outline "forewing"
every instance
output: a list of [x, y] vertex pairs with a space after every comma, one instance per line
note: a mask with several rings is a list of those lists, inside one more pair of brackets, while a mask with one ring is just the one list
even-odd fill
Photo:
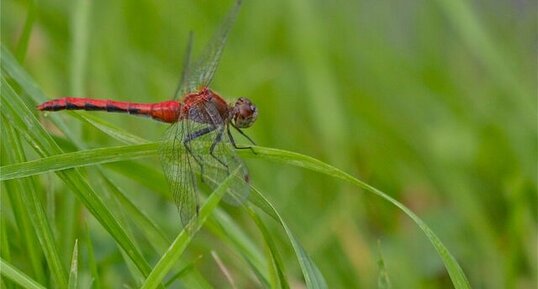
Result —
[[174, 124], [166, 131], [165, 138], [161, 146], [160, 154], [161, 162], [166, 177], [169, 183], [170, 190], [174, 201], [178, 208], [182, 224], [186, 226], [192, 218], [197, 216], [198, 210], [198, 198], [197, 193], [196, 178], [193, 167], [197, 165], [192, 157], [187, 153], [183, 144], [184, 137], [189, 134], [189, 121], [185, 120]]
[[200, 56], [189, 71], [188, 75], [186, 78], [186, 83], [180, 91], [184, 94], [196, 91], [201, 86], [208, 87], [212, 80], [214, 74], [217, 67], [224, 47], [229, 33], [234, 23], [240, 8], [242, 0], [237, 0], [217, 30], [203, 50]]

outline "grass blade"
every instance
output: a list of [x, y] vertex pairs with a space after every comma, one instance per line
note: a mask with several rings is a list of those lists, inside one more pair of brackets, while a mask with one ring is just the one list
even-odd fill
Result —
[[101, 179], [102, 177], [109, 191], [116, 200], [121, 205], [120, 207], [125, 210], [125, 215], [127, 215], [145, 235], [148, 241], [157, 253], [162, 254], [166, 249], [170, 243], [165, 233], [149, 218], [132, 203], [125, 195], [119, 187], [118, 187], [102, 173], [100, 173]]
[[[440, 256], [456, 288], [470, 288], [467, 278], [457, 262], [433, 231], [417, 216], [410, 210], [402, 204], [386, 194], [340, 170], [311, 157], [296, 153], [283, 150], [261, 147], [255, 147], [256, 155], [246, 152], [239, 152], [242, 156], [260, 158], [287, 164], [304, 168], [318, 172], [347, 181], [356, 186], [374, 194], [388, 201], [408, 215], [419, 227], [428, 238]], [[306, 258], [306, 254], [304, 250], [295, 239], [287, 227], [283, 225], [287, 232], [289, 231], [290, 239], [299, 258]], [[267, 200], [256, 204], [276, 219], [279, 219], [274, 208], [271, 207]], [[89, 161], [85, 165], [91, 165], [92, 154], [94, 150], [90, 150], [82, 152]], [[316, 276], [316, 269], [305, 267], [302, 272], [313, 270], [310, 272]], [[121, 154], [121, 150], [116, 147], [114, 150], [116, 157], [121, 158], [116, 154]], [[149, 150], [145, 152], [148, 156], [156, 154], [156, 151]], [[101, 150], [99, 155], [108, 154], [106, 150]], [[27, 166], [27, 163], [20, 165], [23, 167]], [[3, 168], [1, 174], [5, 174]], [[71, 164], [73, 162], [65, 161]], [[317, 287], [308, 287], [312, 289]], [[51, 158], [57, 157], [53, 155]]]
[[0, 257], [0, 274], [9, 279], [15, 282], [24, 288], [33, 289], [44, 289], [45, 287], [38, 283], [10, 264], [6, 262]]
[[379, 273], [377, 285], [379, 289], [391, 289], [392, 287], [391, 283], [386, 267], [381, 250], [381, 246], [379, 241], [378, 240], [378, 244], [379, 258], [378, 262]]
[[68, 288], [71, 289], [76, 289], [78, 286], [78, 239], [76, 239], [73, 251], [70, 270], [69, 278], [68, 283]]
[[[384, 199], [397, 207], [407, 215], [418, 225], [437, 251], [442, 260], [448, 272], [455, 287], [459, 289], [470, 288], [470, 285], [463, 271], [455, 259], [432, 230], [416, 215], [409, 209], [401, 203], [379, 190], [336, 168], [311, 157], [296, 153], [282, 150], [256, 147], [257, 158], [258, 157], [278, 162], [292, 165], [304, 168], [318, 172], [347, 181], [354, 185], [378, 196]], [[252, 156], [243, 152], [244, 156]]]
[[269, 287], [269, 278], [266, 277], [264, 273], [268, 271], [267, 265], [263, 255], [259, 251], [254, 242], [244, 230], [223, 210], [217, 209], [212, 218], [210, 218], [206, 224], [206, 228], [211, 231], [220, 239], [227, 243], [243, 256], [243, 257], [253, 271], [255, 275], [264, 288]]
[[22, 32], [16, 48], [16, 54], [17, 58], [20, 62], [24, 62], [28, 48], [28, 45], [32, 29], [36, 18], [37, 12], [36, 0], [32, 0], [28, 1], [28, 5], [27, 14]]
[[[59, 288], [65, 288], [67, 285], [67, 271], [62, 264], [58, 246], [56, 245], [52, 227], [48, 219], [45, 211], [37, 195], [36, 187], [32, 179], [22, 179], [13, 184], [7, 183], [6, 185], [11, 191], [14, 212], [20, 217], [16, 219], [21, 221], [23, 235], [28, 246], [33, 246], [27, 250], [31, 263], [40, 262], [41, 259], [36, 251], [41, 247], [55, 283]], [[6, 121], [4, 125], [3, 135], [5, 136], [3, 150], [9, 149], [9, 155], [13, 161], [23, 161], [25, 157], [23, 148], [15, 129]], [[37, 237], [40, 246], [36, 247], [32, 241], [34, 232], [25, 232], [30, 228], [24, 228], [26, 222], [25, 218], [28, 218]], [[42, 264], [36, 264], [37, 269], [35, 269], [39, 277]], [[4, 155], [8, 155], [8, 151], [4, 151]], [[2, 111], [2, 119], [4, 119]]]
[[[7, 48], [5, 48], [0, 42], [0, 52], [3, 60], [0, 63], [2, 70], [2, 75], [8, 78], [8, 76], [13, 79], [18, 86], [22, 89], [24, 93], [20, 93], [20, 100], [24, 102], [28, 106], [35, 106], [36, 103], [39, 103], [47, 100], [47, 98], [24, 69], [20, 66], [16, 60], [11, 54]], [[76, 135], [73, 131], [70, 126], [67, 125], [59, 115], [52, 114], [50, 118], [59, 129], [67, 135], [72, 136]], [[80, 148], [85, 148], [84, 143], [77, 139], [70, 139]]]
[[295, 237], [287, 225], [269, 201], [262, 195], [260, 191], [252, 187], [253, 195], [249, 200], [278, 222], [283, 227], [294, 250], [306, 282], [306, 287], [310, 289], [323, 289], [328, 287], [324, 278], [320, 271], [299, 242]]
[[110, 123], [105, 121], [94, 115], [86, 113], [72, 112], [72, 115], [80, 119], [93, 126], [104, 133], [116, 139], [117, 140], [126, 144], [138, 144], [147, 143], [147, 140], [132, 134]]
[[226, 190], [231, 183], [231, 180], [235, 178], [240, 168], [238, 168], [226, 178], [212, 194], [208, 198], [200, 210], [198, 218], [192, 220], [178, 235], [165, 254], [163, 255], [145, 281], [141, 288], [154, 288], [161, 282], [172, 267], [181, 256], [196, 233], [203, 225], [209, 216], [214, 211]]
[[[146, 277], [150, 270], [149, 264], [145, 260], [140, 251], [134, 244], [133, 240], [131, 240], [111, 212], [105, 205], [101, 198], [94, 192], [83, 177], [77, 171], [70, 170], [56, 173], [79, 198], [93, 215], [114, 238], [125, 251], [143, 275]], [[1, 111], [18, 130], [26, 133], [25, 136], [36, 152], [43, 156], [61, 154], [61, 150], [58, 146], [46, 132], [26, 106], [21, 100], [21, 96], [17, 95], [3, 77], [1, 77], [1, 84], [3, 87], [3, 92], [0, 96], [3, 104]]]
[[88, 260], [88, 265], [90, 269], [91, 274], [93, 278], [93, 283], [92, 281], [93, 288], [98, 289], [102, 288], [100, 279], [99, 274], [97, 263], [95, 258], [95, 254], [93, 249], [93, 245], [91, 237], [90, 232], [87, 226], [85, 226], [85, 232], [87, 248]]
[[[4, 183], [5, 187], [5, 192], [23, 192], [19, 194], [13, 194], [8, 198], [11, 204], [14, 217], [26, 249], [28, 258], [33, 270], [35, 279], [42, 284], [46, 283], [45, 273], [42, 264], [43, 260], [43, 256], [40, 250], [39, 241], [33, 229], [33, 222], [28, 211], [28, 207], [29, 203], [24, 200], [23, 195], [35, 192], [35, 185], [33, 179], [28, 178], [23, 180], [16, 180]], [[4, 122], [2, 133], [3, 144], [1, 154], [1, 162], [17, 163], [22, 162], [26, 159], [18, 136], [9, 124]], [[9, 254], [9, 247], [2, 251], [2, 256], [9, 262], [8, 256], [3, 254]], [[44, 230], [44, 227], [37, 227], [38, 230]], [[2, 244], [9, 246], [7, 240]], [[0, 218], [4, 220], [5, 216], [3, 211], [3, 215]]]
[[270, 253], [270, 259], [272, 264], [271, 268], [275, 271], [278, 279], [273, 281], [272, 288], [279, 288], [288, 289], [290, 288], [287, 280], [284, 274], [285, 270], [284, 263], [278, 251], [277, 246], [270, 232], [263, 222], [261, 218], [252, 207], [246, 206], [248, 211], [250, 215], [261, 232], [264, 239], [269, 249]]
[[143, 157], [147, 157], [151, 154], [155, 154], [158, 147], [158, 143], [148, 143], [150, 144], [133, 145], [112, 147], [95, 149], [55, 155], [23, 163], [19, 163], [2, 167], [1, 172], [0, 181], [2, 181], [41, 174], [47, 172], [53, 172], [92, 165], [108, 163], [135, 159]]

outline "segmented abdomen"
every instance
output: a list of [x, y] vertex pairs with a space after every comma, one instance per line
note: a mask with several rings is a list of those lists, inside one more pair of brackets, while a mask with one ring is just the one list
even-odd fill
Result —
[[156, 103], [138, 103], [118, 101], [102, 99], [80, 98], [66, 97], [64, 98], [56, 99], [45, 102], [36, 107], [38, 110], [45, 111], [73, 110], [100, 111], [127, 113], [135, 115], [144, 115], [163, 122], [172, 123], [178, 120], [181, 104], [176, 101], [168, 101]]

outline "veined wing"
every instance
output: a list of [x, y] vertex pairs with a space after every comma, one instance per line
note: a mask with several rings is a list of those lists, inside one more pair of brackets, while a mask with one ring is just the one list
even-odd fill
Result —
[[183, 144], [183, 140], [188, 133], [187, 119], [173, 124], [166, 132], [165, 137], [160, 149], [160, 156], [162, 167], [169, 184], [173, 199], [179, 211], [182, 224], [186, 226], [192, 218], [197, 216], [199, 206], [198, 202], [196, 177], [194, 167], [197, 165], [194, 159], [187, 153]]
[[211, 102], [203, 103], [203, 109], [209, 118], [211, 123], [215, 125], [215, 129], [213, 135], [208, 138], [211, 142], [211, 146], [202, 157], [204, 165], [206, 166], [204, 176], [204, 182], [215, 190], [231, 173], [235, 172], [235, 175], [223, 198], [224, 201], [233, 205], [238, 205], [244, 202], [247, 198], [250, 192], [249, 181], [249, 174], [246, 166], [236, 152], [231, 143], [226, 125], [222, 121], [221, 117], [216, 108]]
[[203, 50], [201, 55], [197, 59], [192, 66], [188, 68], [187, 72], [179, 90], [179, 95], [184, 95], [187, 93], [197, 91], [199, 87], [208, 87], [212, 80], [217, 67], [230, 30], [234, 23], [240, 8], [242, 0], [237, 0], [217, 30]]

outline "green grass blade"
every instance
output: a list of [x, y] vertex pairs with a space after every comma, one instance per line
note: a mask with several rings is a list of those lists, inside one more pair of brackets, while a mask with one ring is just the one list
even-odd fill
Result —
[[68, 287], [70, 289], [74, 289], [78, 288], [78, 239], [75, 240], [75, 245], [74, 245], [72, 257], [70, 270], [69, 274]]
[[[450, 276], [456, 288], [471, 288], [461, 268], [457, 262], [435, 234], [423, 221], [410, 210], [402, 204], [391, 197], [369, 185], [336, 168], [311, 157], [296, 153], [282, 150], [260, 147], [255, 147], [256, 152], [255, 156], [247, 152], [240, 152], [241, 155], [265, 159], [296, 166], [319, 172], [334, 177], [347, 181], [388, 201], [397, 207], [409, 216], [420, 228], [428, 238], [441, 257]], [[92, 153], [92, 149], [84, 152], [86, 159], [91, 160], [85, 165], [91, 165]], [[304, 251], [296, 241], [296, 250], [300, 255]], [[149, 150], [145, 152], [148, 156], [156, 154], [156, 151]], [[114, 150], [116, 157], [121, 157], [116, 154], [121, 154], [121, 149], [118, 153], [117, 146]], [[100, 152], [101, 158], [103, 153], [107, 154], [106, 149]], [[270, 207], [266, 207], [265, 211], [271, 211]], [[260, 203], [260, 206], [269, 204]], [[279, 219], [273, 213], [274, 218]]]
[[16, 55], [19, 62], [24, 62], [28, 48], [28, 45], [31, 34], [32, 29], [36, 18], [37, 12], [36, 0], [29, 0], [28, 5], [27, 14], [22, 32], [16, 48]]
[[[40, 283], [45, 284], [46, 280], [45, 273], [42, 265], [43, 259], [40, 249], [38, 238], [33, 230], [32, 219], [28, 213], [28, 202], [24, 201], [23, 194], [34, 193], [35, 184], [33, 179], [28, 178], [4, 183], [5, 187], [5, 192], [23, 192], [19, 194], [12, 194], [8, 197], [12, 207], [13, 213], [27, 253], [27, 259], [31, 263], [34, 274], [34, 278]], [[7, 123], [3, 126], [2, 135], [3, 143], [0, 160], [3, 162], [17, 163], [25, 160], [24, 153], [18, 137], [12, 127]], [[10, 260], [4, 254], [9, 254], [9, 247], [2, 251], [2, 256], [9, 262]], [[9, 246], [9, 242], [5, 241], [2, 245]], [[5, 214], [0, 218], [4, 220]], [[44, 229], [39, 226], [38, 229]], [[5, 121], [2, 117], [0, 120]]]
[[[1, 212], [2, 214], [0, 218], [0, 257], [5, 259], [8, 262], [12, 261], [11, 260], [11, 251], [10, 244], [8, 240], [8, 231], [7, 226], [6, 219], [4, 215], [6, 211], [2, 206], [2, 210]], [[5, 188], [2, 183], [2, 185], [0, 188], [0, 193], [5, 190]], [[4, 198], [4, 195], [0, 195], [1, 198]]]
[[165, 286], [168, 288], [178, 279], [190, 272], [195, 268], [196, 262], [200, 260], [203, 257], [200, 254], [197, 258], [189, 262], [179, 269], [177, 273], [170, 277], [170, 278], [167, 282], [166, 280]]
[[159, 143], [148, 143], [150, 144], [133, 145], [102, 148], [62, 154], [50, 156], [27, 162], [4, 166], [2, 167], [1, 172], [0, 181], [2, 181], [41, 174], [47, 172], [55, 172], [63, 170], [92, 165], [129, 160], [145, 157], [155, 153]]
[[205, 279], [204, 278], [203, 274], [197, 271], [187, 271], [185, 275], [181, 280], [181, 282], [185, 285], [181, 288], [187, 288], [206, 289], [214, 289], [214, 287]]
[[323, 289], [328, 287], [324, 278], [320, 271], [291, 231], [287, 225], [271, 203], [255, 188], [252, 188], [253, 194], [250, 200], [253, 203], [278, 222], [283, 227], [294, 250], [306, 282], [306, 287], [310, 289]]
[[44, 289], [45, 287], [38, 283], [10, 264], [6, 262], [0, 257], [0, 274], [5, 277], [15, 282], [24, 288], [33, 289]]
[[98, 289], [102, 288], [101, 283], [100, 277], [93, 247], [93, 243], [91, 238], [90, 231], [86, 225], [85, 227], [85, 231], [86, 243], [88, 259], [88, 266], [89, 266], [92, 278], [92, 283], [93, 287], [92, 288]]
[[145, 281], [141, 288], [154, 288], [161, 282], [172, 267], [179, 259], [196, 233], [203, 225], [207, 219], [213, 212], [217, 206], [226, 190], [231, 183], [231, 180], [235, 178], [239, 170], [239, 167], [227, 177], [208, 198], [200, 210], [198, 217], [192, 220], [178, 235], [172, 244], [155, 266]]
[[[104, 197], [110, 200], [111, 205], [115, 205], [114, 211], [116, 211], [120, 214], [122, 223], [126, 226], [130, 224], [127, 220], [132, 221], [139, 230], [146, 238], [153, 248], [156, 253], [163, 254], [166, 250], [170, 243], [165, 233], [149, 218], [130, 201], [119, 187], [115, 185], [113, 181], [103, 172], [100, 169], [99, 174], [99, 178], [103, 180], [104, 183], [111, 195]], [[130, 270], [133, 275], [138, 282], [139, 285], [144, 278], [132, 270]], [[125, 254], [121, 253], [123, 257]]]
[[[68, 171], [58, 172], [58, 176], [66, 183], [79, 198], [89, 210], [125, 251], [143, 275], [146, 276], [150, 270], [149, 264], [144, 259], [139, 249], [135, 246], [133, 241], [127, 235], [125, 231], [105, 205], [101, 199], [90, 187], [84, 178], [77, 171], [69, 170]], [[39, 123], [28, 109], [22, 102], [20, 97], [12, 90], [3, 77], [1, 77], [3, 92], [0, 96], [3, 104], [2, 109], [2, 113], [6, 114], [9, 120], [19, 131], [24, 132], [27, 139], [35, 150], [42, 156], [60, 154], [61, 150]]]
[[[36, 187], [32, 179], [21, 179], [13, 186], [10, 195], [14, 204], [13, 208], [15, 212], [25, 215], [18, 218], [23, 224], [27, 222], [24, 219], [28, 218], [38, 239], [40, 246], [36, 248], [34, 242], [26, 244], [33, 247], [28, 249], [28, 255], [31, 263], [42, 261], [36, 251], [40, 248], [43, 251], [53, 279], [56, 285], [60, 288], [66, 288], [67, 284], [67, 271], [62, 264], [58, 247], [56, 244], [51, 224], [50, 224], [45, 211], [37, 195]], [[5, 122], [3, 132], [5, 136], [3, 149], [9, 148], [13, 161], [23, 161], [25, 157], [23, 148], [15, 129], [11, 126], [9, 122]], [[23, 236], [30, 238], [25, 240], [25, 242], [32, 242], [34, 232], [24, 232], [30, 228], [23, 228]], [[41, 264], [36, 264], [37, 270], [41, 270]], [[2, 110], [2, 119], [5, 119], [3, 114]], [[7, 186], [10, 187], [8, 182]]]
[[[448, 272], [455, 287], [459, 289], [470, 288], [470, 285], [463, 271], [455, 259], [441, 241], [429, 227], [417, 216], [409, 209], [401, 203], [379, 190], [336, 168], [311, 157], [296, 153], [282, 150], [266, 148], [256, 147], [257, 157], [267, 159], [278, 162], [293, 165], [315, 171], [347, 181], [356, 186], [374, 194], [384, 199], [400, 209], [415, 222], [427, 237], [437, 251], [442, 260]], [[247, 154], [243, 152], [244, 156], [251, 156], [251, 154]]]
[[[6, 191], [5, 182], [0, 185], [0, 198], [3, 202], [0, 202], [0, 258], [4, 259], [8, 263], [12, 261], [12, 245], [9, 240], [12, 240], [14, 232], [8, 228], [8, 221], [6, 217], [7, 213], [6, 207], [5, 195], [2, 193]], [[9, 280], [0, 277], [0, 288], [4, 288], [8, 289], [15, 288], [15, 283]]]
[[259, 251], [254, 242], [244, 230], [223, 210], [217, 209], [211, 219], [210, 217], [205, 227], [212, 232], [221, 240], [227, 243], [243, 256], [243, 257], [252, 269], [258, 280], [264, 287], [269, 287], [269, 279], [265, 274], [268, 270], [263, 254]]
[[269, 249], [270, 253], [271, 266], [268, 266], [275, 271], [278, 279], [273, 281], [272, 288], [277, 288], [290, 289], [289, 284], [284, 274], [285, 270], [284, 263], [278, 251], [278, 247], [273, 238], [268, 228], [264, 224], [262, 219], [251, 206], [246, 206], [250, 216], [254, 221], [258, 228], [261, 232], [264, 239]]
[[[2, 70], [2, 75], [8, 76], [14, 80], [17, 85], [21, 88], [24, 93], [20, 93], [20, 99], [28, 106], [32, 107], [39, 103], [47, 100], [47, 99], [36, 83], [34, 83], [32, 79], [11, 54], [8, 49], [4, 47], [4, 45], [0, 43], [0, 52], [3, 60], [0, 62], [0, 66]], [[65, 133], [65, 135], [72, 136], [76, 135], [72, 130], [59, 115], [51, 114], [50, 118], [59, 129]], [[80, 148], [85, 148], [85, 144], [78, 139], [70, 139]]]
[[81, 95], [85, 92], [84, 83], [86, 73], [88, 45], [88, 39], [90, 34], [89, 17], [91, 10], [91, 5], [92, 1], [86, 0], [78, 0], [73, 3], [73, 8], [71, 21], [73, 22], [71, 33], [71, 61], [69, 61], [70, 65], [70, 95]]
[[104, 180], [104, 181], [112, 195], [125, 211], [125, 214], [129, 216], [129, 219], [133, 221], [146, 237], [148, 241], [158, 254], [163, 254], [170, 243], [165, 233], [149, 218], [132, 203], [118, 187], [102, 173], [100, 175]]
[[92, 114], [86, 113], [72, 112], [72, 115], [84, 121], [93, 126], [104, 133], [116, 139], [117, 140], [126, 144], [138, 144], [147, 143], [148, 141], [142, 138], [128, 132], [122, 129], [121, 128], [103, 120], [100, 118]]
[[490, 36], [481, 24], [478, 18], [474, 13], [472, 7], [472, 2], [461, 0], [436, 0], [441, 8], [446, 14], [476, 57], [481, 60], [488, 69], [492, 76], [495, 77], [500, 87], [505, 89], [508, 94], [517, 96], [525, 103], [530, 104], [529, 93], [532, 93], [530, 87], [525, 87], [524, 83], [518, 77], [519, 71], [515, 71], [513, 66], [509, 59], [498, 49], [499, 47], [490, 37]]
[[377, 283], [378, 289], [391, 289], [392, 287], [388, 272], [385, 263], [382, 252], [381, 251], [381, 246], [379, 241], [378, 240], [378, 245], [379, 257], [378, 262], [379, 274]]
[[[55, 169], [65, 169], [73, 164], [74, 155], [82, 155], [86, 165], [92, 165], [100, 163], [102, 160], [107, 158], [104, 154], [111, 157], [115, 156], [123, 160], [123, 152], [121, 148], [125, 148], [125, 155], [129, 155], [132, 147], [147, 146], [153, 145], [153, 150], [148, 150], [144, 152], [148, 156], [155, 154], [157, 147], [155, 143], [151, 144], [115, 147], [108, 151], [105, 149], [97, 149], [71, 153], [64, 154], [64, 157], [58, 156], [52, 156], [48, 158], [47, 162], [54, 163], [60, 162], [67, 167]], [[294, 248], [300, 260], [306, 260], [303, 264], [303, 269], [307, 282], [312, 284], [310, 288], [325, 288], [326, 286], [318, 269], [313, 264], [302, 247], [293, 236], [285, 224], [281, 221], [287, 232]], [[279, 219], [278, 215], [272, 206], [265, 199], [265, 203], [260, 206], [265, 205], [271, 207], [274, 212], [272, 215], [275, 219]], [[42, 167], [33, 162], [32, 166]], [[27, 164], [22, 166], [23, 171]], [[2, 174], [4, 174], [4, 169], [2, 169]], [[41, 160], [37, 160], [34, 162], [38, 162]], [[65, 155], [69, 155], [66, 158]]]

